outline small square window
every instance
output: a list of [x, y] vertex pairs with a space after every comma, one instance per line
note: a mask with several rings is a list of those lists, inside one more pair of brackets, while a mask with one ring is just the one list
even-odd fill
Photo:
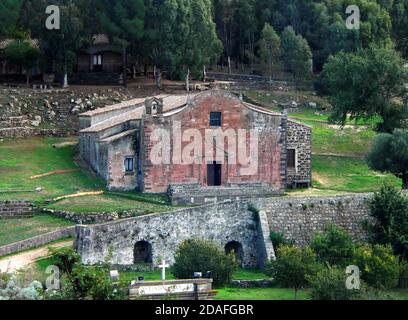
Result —
[[128, 158], [125, 158], [125, 171], [128, 173], [133, 173], [134, 171], [134, 158], [130, 157], [126, 157]]
[[222, 113], [220, 112], [211, 112], [210, 115], [210, 126], [213, 127], [221, 127], [222, 125]]
[[292, 169], [296, 167], [296, 150], [294, 149], [288, 149], [287, 152], [287, 167]]

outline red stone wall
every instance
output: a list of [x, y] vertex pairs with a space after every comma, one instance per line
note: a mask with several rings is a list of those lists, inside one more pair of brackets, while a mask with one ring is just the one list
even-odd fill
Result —
[[[239, 129], [247, 129], [247, 149], [249, 153], [249, 145], [250, 129], [255, 129], [259, 132], [258, 161], [257, 173], [250, 175], [240, 175], [243, 165], [237, 164], [229, 164], [226, 156], [222, 165], [222, 185], [233, 184], [262, 182], [279, 189], [283, 188], [280, 171], [281, 155], [280, 133], [281, 115], [273, 115], [253, 110], [242, 104], [238, 98], [225, 92], [211, 92], [199, 94], [193, 101], [192, 105], [180, 112], [168, 117], [159, 117], [145, 116], [144, 125], [143, 142], [144, 140], [143, 164], [144, 191], [156, 193], [166, 192], [169, 185], [198, 183], [207, 187], [207, 166], [203, 159], [201, 164], [188, 165], [172, 164], [153, 165], [149, 157], [151, 150], [156, 143], [151, 141], [151, 135], [154, 129], [162, 128], [171, 132], [175, 121], [179, 121], [181, 125], [181, 132], [191, 128], [198, 129], [205, 138], [205, 129], [210, 129], [210, 112], [222, 112], [222, 128], [224, 132], [229, 129], [233, 129], [237, 134]], [[183, 142], [182, 147], [186, 146], [190, 142]], [[225, 147], [226, 152], [229, 148], [227, 141]], [[203, 143], [203, 157], [205, 154], [205, 148]]]

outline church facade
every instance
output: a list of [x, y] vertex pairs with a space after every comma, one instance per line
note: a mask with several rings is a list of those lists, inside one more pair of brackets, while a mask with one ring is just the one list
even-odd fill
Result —
[[211, 90], [196, 94], [175, 96], [171, 95], [163, 95], [141, 99], [136, 99], [85, 113], [80, 115], [80, 152], [82, 160], [106, 181], [109, 189], [116, 190], [137, 190], [148, 193], [167, 193], [174, 204], [194, 205], [229, 199], [233, 200], [256, 197], [267, 197], [280, 194], [287, 188], [311, 185], [311, 128], [288, 118], [286, 113], [275, 113], [262, 107], [247, 103], [238, 95], [220, 90]]

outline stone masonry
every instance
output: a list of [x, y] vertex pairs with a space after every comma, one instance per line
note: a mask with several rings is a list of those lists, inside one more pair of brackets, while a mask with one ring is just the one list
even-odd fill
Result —
[[153, 262], [157, 262], [163, 258], [173, 264], [174, 254], [179, 244], [184, 240], [195, 238], [201, 238], [210, 240], [223, 247], [234, 240], [242, 245], [243, 255], [243, 265], [249, 267], [263, 267], [266, 260], [270, 259], [275, 257], [273, 245], [270, 240], [270, 231], [281, 232], [288, 238], [293, 239], [298, 246], [308, 245], [316, 232], [322, 231], [330, 223], [336, 224], [348, 232], [356, 242], [364, 240], [366, 236], [363, 227], [364, 221], [370, 219], [367, 203], [373, 194], [360, 194], [334, 197], [264, 198], [241, 201], [230, 201], [180, 210], [169, 213], [152, 215], [92, 226], [77, 226], [75, 246], [82, 257], [83, 262], [94, 264], [103, 262], [111, 250], [113, 254], [112, 259], [112, 264], [127, 265], [133, 264], [133, 253], [136, 243], [142, 241], [150, 243], [152, 247]]

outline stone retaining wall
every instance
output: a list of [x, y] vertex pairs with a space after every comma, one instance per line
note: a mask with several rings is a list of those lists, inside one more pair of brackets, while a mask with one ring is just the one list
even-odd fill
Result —
[[66, 219], [78, 224], [98, 224], [105, 223], [121, 219], [132, 218], [141, 214], [136, 210], [132, 211], [132, 210], [117, 212], [109, 212], [87, 213], [76, 213], [65, 211], [56, 210], [48, 209], [43, 209], [41, 213], [51, 215], [53, 216]]
[[332, 223], [341, 227], [349, 233], [355, 241], [362, 241], [366, 239], [366, 234], [363, 228], [363, 222], [369, 219], [369, 210], [367, 205], [368, 201], [372, 198], [373, 194], [357, 194], [353, 195], [328, 197], [304, 197], [257, 199], [253, 201], [253, 205], [259, 210], [263, 211], [267, 215], [269, 226], [272, 231], [283, 233], [286, 237], [294, 240], [297, 245], [302, 246], [309, 244], [315, 233], [323, 230], [327, 224]]
[[4, 128], [0, 129], [0, 138], [20, 138], [36, 136], [53, 136], [57, 135], [57, 129], [45, 129], [26, 127], [13, 127], [11, 128]]
[[134, 263], [134, 250], [137, 243], [148, 242], [152, 249], [151, 254], [152, 260], [155, 264], [164, 259], [171, 264], [174, 260], [174, 254], [180, 244], [185, 240], [196, 238], [211, 240], [223, 248], [229, 243], [238, 241], [242, 246], [242, 265], [246, 267], [256, 267], [260, 264], [258, 252], [259, 248], [258, 219], [248, 207], [248, 203], [243, 201], [220, 203], [198, 207], [179, 210], [169, 213], [155, 214], [92, 226], [77, 226], [75, 247], [81, 255], [84, 263], [96, 264], [102, 262], [112, 253], [111, 263], [119, 265], [130, 265]]
[[11, 254], [30, 249], [45, 245], [50, 242], [66, 238], [75, 236], [75, 227], [67, 227], [69, 228], [61, 229], [56, 231], [41, 235], [12, 244], [0, 247], [0, 257]]
[[0, 219], [13, 219], [28, 218], [33, 216], [34, 214], [34, 209], [33, 205], [29, 202], [25, 201], [0, 201]]

